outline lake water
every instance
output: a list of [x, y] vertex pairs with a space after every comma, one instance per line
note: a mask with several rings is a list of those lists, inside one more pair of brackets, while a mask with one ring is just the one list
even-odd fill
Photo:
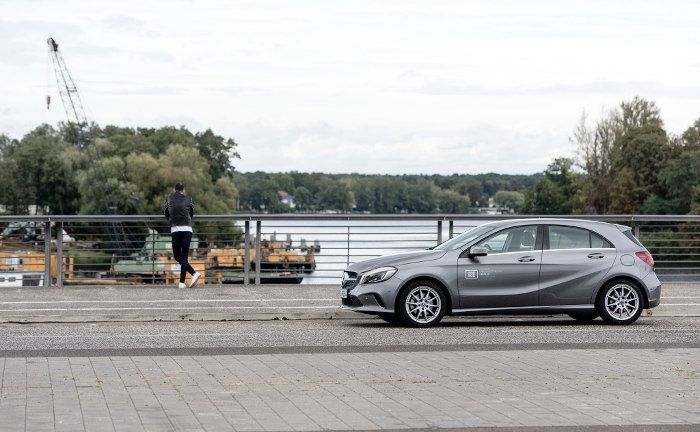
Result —
[[[376, 257], [398, 253], [425, 249], [436, 245], [438, 237], [437, 221], [289, 221], [263, 221], [261, 233], [263, 239], [270, 240], [275, 234], [278, 241], [284, 241], [290, 234], [293, 246], [297, 247], [304, 241], [310, 245], [317, 241], [321, 249], [316, 255], [317, 269], [304, 278], [303, 284], [331, 284], [340, 283], [343, 271], [349, 264]], [[453, 235], [457, 235], [471, 227], [479, 225], [488, 221], [455, 221]], [[449, 222], [443, 222], [442, 237], [443, 242], [449, 238]]]

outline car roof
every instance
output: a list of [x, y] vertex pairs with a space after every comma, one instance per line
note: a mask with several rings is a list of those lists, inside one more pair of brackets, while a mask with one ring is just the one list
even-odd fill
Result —
[[526, 218], [508, 219], [489, 222], [483, 225], [491, 225], [495, 227], [507, 226], [512, 224], [514, 225], [530, 223], [545, 224], [551, 224], [580, 225], [589, 225], [604, 226], [608, 227], [613, 226], [617, 227], [621, 231], [625, 231], [631, 229], [630, 227], [623, 225], [615, 224], [611, 224], [607, 222], [597, 221], [585, 219], [567, 218], [558, 218], [536, 217], [534, 218]]

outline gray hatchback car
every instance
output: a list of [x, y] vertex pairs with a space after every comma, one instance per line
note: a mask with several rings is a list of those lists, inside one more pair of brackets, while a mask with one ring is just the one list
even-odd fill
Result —
[[654, 270], [654, 262], [650, 253], [634, 236], [630, 227], [600, 222], [568, 219], [523, 219], [493, 222], [475, 227], [429, 250], [386, 256], [352, 264], [344, 271], [341, 289], [342, 307], [362, 313], [377, 315], [386, 321], [424, 327], [436, 325], [446, 315], [513, 314], [567, 314], [576, 320], [587, 321], [600, 317], [610, 324], [630, 324], [637, 320], [643, 309], [656, 307], [660, 304], [661, 284]]

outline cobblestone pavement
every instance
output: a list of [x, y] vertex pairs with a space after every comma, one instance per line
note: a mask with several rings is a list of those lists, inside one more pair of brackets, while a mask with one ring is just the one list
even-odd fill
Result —
[[700, 425], [700, 350], [695, 348], [629, 349], [394, 352], [184, 356], [82, 357], [37, 357], [0, 359], [2, 382], [0, 393], [0, 430], [118, 431], [161, 430], [223, 431], [230, 430], [350, 430], [511, 426], [547, 426], [665, 424]]

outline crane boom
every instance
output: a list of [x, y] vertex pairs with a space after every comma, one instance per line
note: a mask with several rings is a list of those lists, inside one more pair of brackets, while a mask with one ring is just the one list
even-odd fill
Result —
[[[58, 44], [52, 37], [48, 37], [47, 42], [50, 57], [54, 68], [58, 88], [66, 114], [70, 120], [78, 125], [80, 129], [87, 128], [88, 122], [79, 93], [74, 81], [69, 72], [62, 55], [58, 48]], [[46, 102], [51, 103], [48, 97]]]
[[[55, 39], [48, 37], [47, 42], [50, 57], [56, 77], [59, 92], [69, 123], [74, 123], [78, 128], [80, 132], [78, 139], [78, 144], [91, 160], [102, 180], [106, 183], [107, 175], [103, 167], [97, 163], [98, 157], [89, 144], [92, 140], [87, 118], [76, 84], [69, 72]], [[113, 243], [113, 249], [119, 257], [129, 257], [133, 242], [128, 231], [120, 222], [112, 222], [109, 227], [109, 234]], [[103, 203], [103, 210], [107, 214], [117, 214], [115, 204], [110, 200], [111, 195], [107, 194], [109, 200]], [[47, 94], [47, 109], [50, 105], [51, 99]]]

